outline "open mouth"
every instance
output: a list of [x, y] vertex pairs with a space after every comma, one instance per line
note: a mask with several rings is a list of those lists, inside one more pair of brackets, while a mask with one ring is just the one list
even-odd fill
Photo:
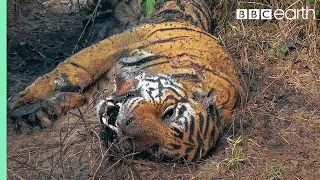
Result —
[[101, 122], [102, 128], [101, 133], [100, 133], [102, 140], [106, 140], [108, 142], [113, 142], [116, 138], [117, 140], [118, 128], [116, 124], [116, 120], [119, 112], [120, 107], [116, 102], [112, 100], [108, 100], [108, 101], [103, 102], [100, 107], [99, 112], [100, 124]]

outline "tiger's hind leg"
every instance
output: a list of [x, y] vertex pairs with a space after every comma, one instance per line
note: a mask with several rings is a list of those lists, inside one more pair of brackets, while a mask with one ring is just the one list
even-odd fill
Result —
[[42, 3], [42, 4], [45, 9], [55, 13], [63, 14], [64, 13], [73, 13], [78, 12], [84, 10], [84, 11], [93, 12], [96, 8], [96, 6], [99, 10], [101, 9], [103, 10], [108, 8], [110, 9], [114, 7], [116, 3], [120, 0], [48, 0]]
[[79, 12], [82, 6], [86, 4], [87, 0], [49, 0], [42, 3], [42, 4], [45, 9], [55, 13], [66, 13]]
[[134, 0], [123, 1], [119, 0], [49, 0], [42, 3], [45, 9], [55, 13], [61, 14], [65, 13], [67, 14], [76, 12], [85, 11], [90, 13], [98, 10], [97, 16], [102, 15], [108, 11], [113, 10], [115, 18], [123, 25], [136, 25], [143, 16], [143, 14], [140, 8], [138, 1]]

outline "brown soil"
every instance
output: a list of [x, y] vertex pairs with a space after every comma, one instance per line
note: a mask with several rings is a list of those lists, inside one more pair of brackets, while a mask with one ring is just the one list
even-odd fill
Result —
[[[179, 164], [154, 162], [134, 158], [130, 155], [123, 157], [105, 148], [99, 139], [99, 123], [94, 113], [93, 104], [72, 111], [58, 121], [52, 128], [32, 133], [27, 128], [20, 131], [15, 131], [15, 124], [8, 121], [7, 153], [8, 179], [169, 179], [319, 179], [320, 175], [320, 41], [320, 32], [315, 21], [242, 21], [234, 19], [237, 4], [222, 0], [215, 9], [215, 15], [218, 19], [218, 25], [215, 35], [221, 39], [222, 44], [239, 65], [247, 81], [249, 99], [247, 105], [234, 113], [233, 120], [227, 128], [216, 149], [213, 156], [194, 164]], [[60, 15], [44, 12], [39, 1], [31, 0], [22, 0], [16, 1], [8, 0], [8, 58], [7, 62], [8, 76], [8, 97], [20, 91], [38, 77], [51, 70], [60, 62], [89, 44], [85, 41], [77, 42], [82, 32], [84, 15], [75, 14], [69, 15]], [[275, 7], [284, 9], [296, 1], [274, 1], [276, 2], [255, 1]], [[263, 8], [260, 4], [244, 3], [244, 8]], [[292, 7], [298, 8], [305, 6], [303, 2], [299, 2]]]

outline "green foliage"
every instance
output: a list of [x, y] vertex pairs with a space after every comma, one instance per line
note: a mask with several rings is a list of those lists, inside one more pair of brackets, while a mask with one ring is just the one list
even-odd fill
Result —
[[280, 47], [280, 52], [283, 59], [288, 53], [289, 51], [289, 49], [285, 44], [281, 44]]
[[[318, 4], [315, 10], [315, 14], [316, 18], [320, 18], [320, 4]], [[318, 32], [320, 32], [320, 23], [318, 19], [317, 29], [318, 27]]]
[[227, 139], [229, 146], [230, 147], [226, 148], [227, 158], [222, 161], [217, 165], [217, 169], [219, 169], [222, 167], [220, 166], [225, 166], [230, 170], [236, 170], [241, 166], [239, 165], [245, 162], [245, 160], [242, 148], [238, 147], [240, 143], [241, 143], [243, 139], [240, 137], [234, 139], [228, 138]]
[[280, 44], [279, 48], [280, 48], [281, 57], [284, 58], [290, 53], [288, 52], [296, 49], [296, 48], [294, 40], [290, 39], [286, 39], [284, 43]]
[[316, 7], [315, 12], [315, 16], [318, 17], [320, 16], [320, 4]]
[[277, 59], [275, 55], [276, 54], [273, 49], [271, 49], [267, 51], [266, 54], [267, 59], [272, 63], [276, 63], [276, 59]]
[[244, 3], [238, 2], [237, 10], [238, 9], [248, 9], [247, 5]]
[[282, 171], [283, 167], [280, 165], [276, 165], [278, 166], [274, 166], [269, 169], [265, 174], [265, 178], [269, 180], [273, 180], [280, 179], [284, 178], [282, 176]]
[[306, 0], [306, 4], [307, 3], [311, 4], [314, 3], [314, 0]]
[[142, 0], [141, 4], [140, 2], [140, 7], [143, 12], [145, 16], [149, 16], [152, 12], [155, 7], [155, 0]]
[[302, 113], [299, 113], [294, 116], [293, 115], [294, 120], [301, 121], [307, 121], [309, 119], [308, 115], [304, 114], [306, 113], [300, 112]]
[[277, 24], [275, 23], [270, 23], [269, 26], [269, 31], [272, 33], [276, 32], [278, 29]]

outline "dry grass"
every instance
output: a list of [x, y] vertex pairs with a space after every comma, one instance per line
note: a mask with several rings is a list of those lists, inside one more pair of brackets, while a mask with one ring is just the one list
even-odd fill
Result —
[[[319, 21], [311, 20], [299, 21], [268, 21], [241, 21], [234, 18], [236, 8], [257, 8], [270, 7], [286, 9], [287, 7], [298, 8], [306, 6], [306, 1], [258, 0], [249, 2], [220, 0], [216, 2], [215, 15], [218, 19], [218, 26], [215, 33], [220, 39], [225, 48], [238, 64], [248, 85], [249, 100], [245, 107], [236, 111], [233, 116], [233, 121], [227, 128], [213, 156], [195, 164], [172, 164], [151, 162], [147, 160], [133, 159], [132, 155], [122, 156], [120, 150], [111, 150], [104, 147], [98, 134], [100, 128], [91, 107], [83, 107], [81, 112], [88, 111], [79, 117], [77, 110], [71, 112], [61, 120], [51, 129], [29, 135], [16, 133], [13, 129], [13, 125], [9, 124], [8, 129], [8, 148], [7, 152], [8, 174], [8, 179], [166, 179], [318, 179], [320, 174], [320, 40]], [[26, 5], [16, 11], [11, 11], [13, 16], [8, 16], [8, 34], [9, 38], [8, 55], [8, 95], [17, 92], [24, 86], [32, 81], [39, 73], [36, 68], [30, 70], [30, 63], [38, 64], [58, 61], [62, 60], [72, 52], [74, 46], [62, 44], [70, 44], [75, 45], [81, 33], [81, 22], [77, 23], [79, 15], [57, 17], [51, 14], [33, 10], [38, 5], [36, 1], [25, 0]], [[320, 1], [308, 1], [310, 6], [319, 5]], [[58, 37], [54, 44], [50, 41]], [[51, 63], [47, 70], [55, 66]], [[60, 52], [66, 53], [61, 57]], [[10, 10], [15, 6], [8, 6]]]

